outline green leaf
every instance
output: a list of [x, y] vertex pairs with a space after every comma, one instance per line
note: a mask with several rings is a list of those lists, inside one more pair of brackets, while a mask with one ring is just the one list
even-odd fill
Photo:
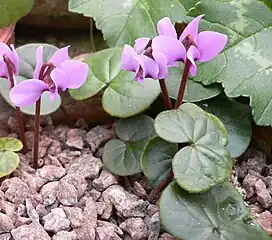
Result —
[[3, 137], [1, 138], [0, 139], [0, 151], [13, 151], [17, 152], [15, 151], [20, 151], [23, 147], [22, 142], [14, 138], [8, 137]]
[[[222, 87], [218, 84], [213, 84], [207, 87], [200, 83], [198, 83], [190, 79], [188, 79], [184, 95], [184, 102], [197, 102], [208, 99], [212, 98], [218, 95], [222, 92]], [[183, 73], [183, 65], [182, 65], [178, 68], [174, 67], [169, 69], [169, 74], [166, 80], [166, 83], [170, 97], [176, 99], [177, 97], [180, 86], [182, 73]]]
[[252, 133], [252, 129], [251, 124], [243, 105], [236, 101], [223, 97], [219, 97], [201, 102], [198, 105], [204, 110], [218, 117], [222, 122], [226, 128], [228, 135], [228, 142], [227, 149], [230, 153], [232, 158], [236, 158], [243, 154], [248, 147], [251, 140]]
[[0, 151], [0, 178], [1, 178], [10, 174], [11, 173], [18, 167], [19, 163], [19, 156], [15, 153], [11, 151], [7, 150], [9, 151]]
[[230, 176], [232, 167], [232, 161], [229, 152], [225, 149], [228, 142], [227, 137], [227, 132], [222, 122], [212, 114], [207, 113], [197, 106], [190, 103], [184, 103], [179, 109], [166, 111], [159, 114], [155, 120], [155, 129], [157, 134], [164, 140], [174, 143], [187, 143], [188, 145], [175, 154], [172, 165], [175, 178], [180, 186], [190, 192], [200, 192], [205, 191], [219, 183], [224, 182]]
[[[246, 96], [250, 98], [250, 105], [251, 105], [255, 122], [259, 125], [272, 125], [272, 94], [271, 90], [272, 86], [271, 76], [272, 72], [272, 47], [271, 43], [272, 33], [272, 12], [270, 8], [262, 2], [257, 0], [239, 1], [239, 0], [228, 2], [217, 0], [202, 0], [196, 6], [190, 10], [188, 14], [195, 16], [199, 14], [205, 14], [205, 22], [202, 26], [212, 26], [213, 29], [226, 33], [229, 37], [229, 43], [228, 48], [212, 61], [199, 66], [198, 70], [198, 74], [195, 80], [201, 82], [206, 85], [217, 82], [223, 84], [227, 97], [233, 97]], [[272, 1], [263, 1], [267, 3]]]
[[[44, 46], [43, 55], [43, 59], [46, 63], [58, 49], [58, 48], [52, 45], [46, 44], [28, 44], [20, 47], [16, 49], [20, 58], [19, 61], [19, 76], [16, 77], [17, 84], [27, 79], [32, 79], [36, 63], [36, 49], [40, 46]], [[43, 92], [41, 100], [41, 115], [45, 115], [50, 114], [56, 111], [60, 107], [61, 103], [61, 97], [58, 95], [56, 99], [53, 102], [49, 97], [48, 92]], [[0, 77], [0, 93], [9, 104], [14, 107], [14, 105], [11, 101], [9, 97], [10, 84], [8, 80]], [[24, 113], [30, 115], [35, 115], [35, 104], [27, 107], [22, 107], [21, 110]]]
[[3, 27], [12, 24], [16, 23], [18, 21], [24, 16], [28, 13], [29, 13], [33, 6], [34, 2], [34, 0], [2, 0], [0, 3], [1, 14], [0, 19], [0, 27]]
[[82, 100], [93, 96], [99, 93], [102, 89], [106, 89], [103, 93], [102, 102], [105, 111], [111, 115], [117, 117], [124, 118], [132, 116], [142, 112], [147, 109], [158, 96], [160, 92], [159, 82], [149, 79], [145, 79], [144, 83], [138, 83], [134, 78], [134, 73], [124, 71], [120, 71], [120, 64], [122, 49], [120, 48], [112, 48], [97, 52], [88, 59], [86, 61], [90, 67], [89, 75], [87, 81], [78, 89], [69, 91], [72, 97], [78, 100]]
[[151, 181], [157, 183], [158, 183], [163, 179], [164, 179], [171, 169], [172, 165], [172, 160], [175, 154], [178, 150], [178, 145], [174, 143], [170, 143], [156, 136], [148, 142], [145, 148], [141, 158], [141, 164], [144, 175]]
[[170, 17], [172, 20], [182, 22], [187, 20], [186, 15], [185, 17], [186, 10], [182, 3], [184, 2], [187, 8], [192, 8], [197, 1], [187, 0], [110, 0], [69, 0], [69, 10], [73, 12], [82, 13], [86, 16], [95, 18], [96, 23], [96, 27], [102, 30], [105, 39], [111, 47], [114, 46], [122, 46], [126, 43], [132, 45], [137, 37], [152, 37], [156, 35], [156, 25], [158, 20], [166, 16]]
[[104, 164], [107, 169], [115, 174], [122, 176], [126, 176], [131, 175], [142, 172], [140, 161], [141, 156], [144, 148], [146, 144], [151, 138], [155, 136], [155, 133], [153, 125], [154, 120], [147, 116], [143, 115], [139, 115], [134, 117], [120, 120], [116, 123], [115, 131], [117, 136], [120, 139], [113, 139], [106, 143], [102, 157]]
[[183, 190], [173, 181], [163, 192], [160, 201], [160, 212], [161, 222], [168, 232], [175, 237], [185, 240], [237, 240], [241, 239], [252, 240], [270, 240], [271, 238], [251, 217], [249, 212], [244, 203], [242, 198], [235, 188], [229, 183], [224, 183], [213, 188], [207, 192], [199, 194], [191, 194]]

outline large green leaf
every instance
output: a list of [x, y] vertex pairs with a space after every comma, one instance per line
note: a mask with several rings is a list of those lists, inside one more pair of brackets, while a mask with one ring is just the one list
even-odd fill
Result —
[[197, 1], [195, 0], [139, 0], [103, 0], [105, 1], [97, 0], [69, 0], [69, 10], [73, 12], [82, 13], [86, 16], [93, 17], [96, 21], [97, 28], [102, 30], [105, 40], [108, 42], [109, 46], [122, 46], [124, 43], [133, 44], [135, 39], [142, 36], [151, 37], [156, 35], [156, 24], [158, 20], [166, 16], [170, 17], [172, 20], [181, 22], [187, 20], [185, 13], [186, 13], [185, 7], [189, 9], [194, 6]]
[[107, 169], [115, 174], [122, 176], [126, 176], [131, 175], [142, 172], [140, 161], [141, 156], [144, 148], [147, 142], [155, 135], [155, 131], [153, 126], [154, 122], [150, 117], [143, 115], [139, 115], [131, 118], [123, 119], [119, 120], [116, 124], [115, 129], [116, 134], [119, 139], [113, 139], [106, 143], [102, 157], [104, 164]]
[[229, 47], [213, 61], [200, 65], [198, 75], [195, 80], [207, 84], [218, 82], [223, 84], [227, 96], [231, 97], [246, 96], [250, 98], [250, 104], [253, 109], [253, 114], [255, 122], [260, 125], [272, 125], [272, 91], [270, 90], [272, 86], [272, 47], [271, 43], [272, 33], [272, 12], [270, 8], [262, 2], [257, 0], [249, 0], [245, 1], [237, 0], [233, 1], [205, 0], [201, 0], [188, 14], [195, 16], [204, 12], [206, 21], [202, 26], [214, 26], [214, 29], [227, 33], [229, 37]]
[[252, 133], [252, 129], [250, 121], [248, 117], [247, 112], [244, 106], [235, 100], [231, 100], [225, 97], [216, 97], [216, 98], [201, 102], [198, 105], [204, 110], [218, 117], [222, 122], [226, 128], [228, 135], [228, 142], [227, 149], [230, 153], [232, 158], [240, 157], [248, 147], [251, 140]]
[[156, 184], [157, 183], [158, 183], [163, 179], [164, 179], [171, 169], [172, 167], [172, 160], [175, 154], [178, 150], [178, 145], [174, 143], [170, 143], [156, 136], [148, 142], [148, 143], [145, 147], [144, 151], [141, 158], [141, 164], [144, 175], [151, 181]]
[[[222, 88], [219, 84], [213, 84], [208, 86], [204, 86], [203, 84], [196, 82], [190, 79], [188, 79], [188, 80], [184, 95], [184, 101], [187, 102], [197, 102], [215, 97], [221, 93], [223, 89]], [[180, 86], [182, 73], [183, 73], [183, 65], [182, 65], [178, 68], [174, 67], [169, 69], [169, 74], [166, 80], [166, 83], [170, 97], [176, 99], [177, 97]]]
[[103, 89], [105, 89], [103, 94], [102, 101], [103, 106], [106, 112], [113, 116], [124, 118], [138, 114], [147, 109], [158, 96], [160, 92], [159, 82], [149, 79], [145, 79], [144, 83], [139, 83], [135, 81], [133, 72], [120, 71], [120, 64], [122, 48], [111, 48], [94, 53], [90, 58], [86, 60], [90, 67], [89, 75], [87, 81], [79, 88], [75, 90], [69, 90], [72, 97], [78, 100], [82, 100], [93, 96], [98, 93]]
[[231, 173], [232, 167], [232, 161], [229, 153], [226, 148], [228, 142], [227, 137], [227, 132], [222, 122], [212, 114], [207, 113], [197, 106], [190, 103], [184, 103], [179, 109], [166, 111], [159, 114], [155, 120], [155, 129], [157, 134], [164, 140], [174, 143], [187, 143], [188, 145], [175, 154], [172, 165], [173, 167], [174, 176], [180, 186], [190, 192], [200, 192], [205, 191], [219, 183], [227, 180]]
[[226, 183], [219, 185], [204, 193], [198, 194], [191, 194], [183, 190], [173, 181], [163, 192], [160, 201], [160, 215], [162, 224], [167, 230], [171, 234], [176, 237], [186, 240], [260, 240], [271, 240], [271, 237], [252, 219], [248, 210], [244, 203], [242, 198], [235, 188], [230, 183]]
[[[43, 59], [46, 63], [58, 49], [58, 48], [52, 45], [46, 44], [28, 44], [20, 47], [16, 49], [20, 58], [19, 61], [19, 76], [16, 76], [17, 84], [27, 79], [33, 78], [33, 73], [35, 68], [36, 62], [36, 49], [40, 46], [44, 46], [43, 55]], [[49, 97], [48, 92], [43, 92], [41, 100], [41, 115], [46, 115], [56, 111], [60, 107], [61, 103], [61, 99], [59, 95], [57, 97], [53, 102]], [[3, 78], [0, 78], [0, 93], [9, 104], [14, 107], [14, 105], [10, 99], [9, 96], [10, 85], [9, 81]], [[22, 112], [29, 115], [35, 115], [35, 104], [30, 106], [21, 108]]]
[[16, 23], [21, 18], [27, 14], [31, 9], [34, 3], [34, 0], [1, 0], [0, 3], [1, 14], [0, 17], [0, 27], [1, 27]]

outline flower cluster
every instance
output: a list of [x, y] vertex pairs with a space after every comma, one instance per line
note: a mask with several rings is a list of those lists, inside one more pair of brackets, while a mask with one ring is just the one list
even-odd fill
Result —
[[[10, 90], [10, 98], [17, 107], [22, 107], [34, 104], [41, 96], [43, 92], [48, 91], [50, 99], [54, 100], [56, 97], [59, 91], [64, 91], [68, 88], [73, 89], [79, 88], [85, 81], [87, 79], [89, 68], [87, 64], [77, 60], [73, 60], [69, 59], [68, 52], [69, 46], [62, 48], [55, 52], [55, 53], [47, 63], [43, 63], [43, 47], [41, 46], [37, 48], [36, 55], [36, 65], [35, 70], [33, 75], [33, 79], [29, 79], [21, 82]], [[14, 64], [18, 70], [18, 64], [14, 63]]]
[[198, 33], [199, 24], [201, 19], [204, 15], [200, 15], [192, 20], [186, 27], [180, 36], [178, 36], [174, 26], [169, 18], [166, 17], [158, 21], [157, 28], [158, 34], [159, 35], [152, 39], [146, 38], [140, 38], [135, 41], [134, 49], [130, 45], [125, 45], [122, 55], [121, 68], [127, 71], [135, 72], [135, 79], [141, 82], [146, 78], [161, 79], [166, 78], [168, 74], [168, 67], [177, 66], [179, 61], [184, 62], [189, 61], [190, 65], [190, 73], [192, 76], [196, 76], [197, 72], [196, 62], [206, 62], [211, 60], [217, 56], [224, 48], [228, 39], [226, 35], [212, 31], [205, 31]]

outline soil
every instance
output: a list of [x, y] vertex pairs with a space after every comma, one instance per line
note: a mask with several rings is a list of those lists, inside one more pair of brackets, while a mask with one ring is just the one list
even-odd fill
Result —
[[272, 163], [271, 161], [264, 152], [253, 148], [249, 148], [243, 155], [235, 164], [233, 170], [232, 181], [234, 185], [242, 195], [245, 201], [248, 205], [251, 211], [252, 215], [256, 217], [257, 220], [264, 229], [272, 236]]
[[[169, 235], [162, 231], [157, 206], [151, 204], [146, 200], [151, 189], [145, 178], [141, 175], [134, 176], [129, 178], [121, 178], [112, 174], [103, 168], [101, 157], [103, 146], [108, 140], [115, 137], [111, 126], [98, 126], [91, 128], [82, 120], [77, 121], [74, 128], [62, 125], [54, 126], [50, 117], [44, 117], [41, 122], [40, 137], [40, 152], [39, 166], [38, 170], [32, 169], [31, 150], [25, 154], [20, 154], [20, 165], [14, 173], [0, 183], [0, 240], [7, 240], [11, 239], [18, 240], [26, 239], [33, 240], [71, 240], [75, 239], [98, 240], [107, 240], [132, 239], [139, 240], [174, 239]], [[0, 126], [0, 137], [7, 136], [18, 137], [16, 133], [17, 126], [15, 118], [5, 112], [0, 114], [0, 119], [4, 120]], [[33, 122], [26, 123], [26, 135], [28, 146], [31, 147], [33, 140], [32, 136]]]

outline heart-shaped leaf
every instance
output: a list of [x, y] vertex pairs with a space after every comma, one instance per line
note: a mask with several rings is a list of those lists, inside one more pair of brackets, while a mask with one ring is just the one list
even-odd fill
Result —
[[116, 134], [119, 139], [113, 139], [106, 143], [102, 157], [104, 164], [107, 169], [115, 174], [122, 176], [126, 176], [131, 175], [142, 172], [140, 161], [141, 156], [144, 148], [146, 144], [151, 138], [155, 136], [155, 131], [153, 126], [154, 122], [150, 117], [144, 115], [141, 115], [130, 118], [124, 119], [119, 120], [116, 124], [115, 130]]
[[164, 140], [174, 143], [188, 143], [188, 145], [175, 154], [172, 165], [173, 167], [174, 176], [180, 186], [190, 192], [200, 192], [205, 191], [219, 183], [227, 180], [231, 173], [232, 167], [232, 161], [229, 152], [225, 149], [228, 142], [227, 137], [227, 132], [223, 124], [218, 118], [211, 114], [207, 113], [197, 106], [190, 103], [184, 103], [179, 109], [166, 111], [159, 114], [155, 120], [155, 129], [157, 134]]
[[14, 138], [8, 137], [3, 137], [1, 138], [0, 139], [0, 151], [20, 151], [23, 147], [22, 142]]
[[87, 81], [79, 88], [75, 90], [69, 90], [72, 97], [78, 100], [82, 100], [93, 96], [105, 88], [102, 99], [102, 103], [105, 111], [109, 113], [110, 115], [123, 118], [129, 117], [137, 114], [147, 109], [158, 96], [160, 92], [159, 82], [146, 78], [144, 83], [139, 83], [135, 81], [133, 72], [120, 71], [120, 64], [122, 49], [120, 48], [112, 48], [97, 52], [88, 59], [86, 61], [90, 67], [89, 75]]
[[178, 150], [178, 145], [174, 143], [170, 143], [156, 136], [147, 143], [143, 152], [141, 159], [141, 164], [144, 175], [151, 181], [155, 184], [159, 183], [162, 179], [164, 179], [171, 169], [172, 165], [172, 160], [175, 154]]
[[160, 212], [161, 222], [168, 232], [174, 236], [181, 239], [186, 240], [237, 240], [241, 239], [252, 240], [270, 240], [271, 238], [251, 217], [247, 208], [244, 203], [242, 198], [234, 187], [229, 183], [221, 184], [204, 193], [198, 194], [191, 194], [183, 190], [173, 181], [163, 192], [160, 201]]
[[[196, 82], [190, 79], [188, 79], [184, 95], [184, 102], [197, 102], [215, 97], [221, 93], [223, 89], [222, 88], [219, 84], [212, 84], [208, 86], [204, 86], [203, 84]], [[176, 99], [177, 97], [180, 86], [182, 73], [183, 73], [183, 65], [182, 65], [178, 68], [174, 67], [169, 69], [169, 74], [166, 80], [166, 83], [170, 97]]]
[[[46, 44], [28, 44], [20, 47], [16, 49], [20, 58], [19, 61], [19, 76], [16, 76], [17, 84], [27, 79], [32, 79], [36, 63], [36, 49], [40, 46], [44, 46], [43, 55], [43, 59], [46, 63], [58, 49], [58, 48], [52, 45]], [[41, 100], [41, 115], [46, 115], [56, 111], [60, 107], [61, 103], [61, 99], [59, 95], [57, 97], [53, 102], [49, 97], [48, 92], [43, 92]], [[8, 80], [0, 77], [0, 93], [9, 104], [14, 107], [14, 105], [10, 99], [9, 96], [10, 84]], [[22, 112], [29, 115], [35, 115], [35, 104], [30, 106], [21, 108]]]
[[0, 16], [0, 27], [1, 27], [16, 23], [19, 20], [28, 13], [31, 9], [34, 3], [34, 0], [25, 0], [21, 1], [15, 0], [5, 0], [0, 2], [1, 15]]
[[217, 116], [222, 122], [226, 128], [228, 135], [228, 142], [227, 149], [230, 153], [232, 158], [236, 158], [243, 154], [248, 147], [251, 140], [252, 133], [252, 129], [251, 124], [244, 106], [238, 102], [234, 100], [229, 99], [225, 97], [216, 97], [216, 98], [201, 102], [198, 105], [204, 110]]

